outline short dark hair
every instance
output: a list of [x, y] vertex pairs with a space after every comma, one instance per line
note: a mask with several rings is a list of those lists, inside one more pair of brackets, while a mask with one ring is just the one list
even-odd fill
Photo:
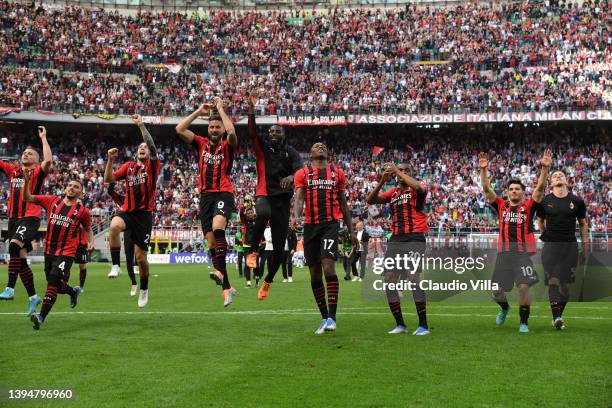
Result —
[[412, 174], [414, 173], [414, 170], [412, 165], [409, 161], [403, 160], [405, 161], [400, 161], [397, 165], [397, 166], [404, 165], [408, 168], [409, 173]]
[[507, 187], [509, 188], [512, 184], [516, 184], [520, 185], [521, 189], [524, 191], [525, 191], [526, 187], [522, 182], [521, 180], [517, 179], [512, 179], [508, 181]]
[[75, 182], [80, 184], [83, 191], [84, 189], [84, 184], [79, 178], [73, 177], [68, 180], [68, 182]]
[[281, 130], [281, 132], [284, 136], [285, 132], [285, 131], [284, 127], [278, 124], [274, 124], [270, 126], [270, 129], [277, 127]]
[[222, 121], [222, 119], [217, 109], [216, 108], [212, 108], [210, 112], [209, 118], [209, 122], [212, 121]]
[[30, 145], [29, 145], [25, 147], [24, 151], [27, 150], [31, 150], [35, 152], [39, 157], [40, 160], [40, 154], [36, 148]]

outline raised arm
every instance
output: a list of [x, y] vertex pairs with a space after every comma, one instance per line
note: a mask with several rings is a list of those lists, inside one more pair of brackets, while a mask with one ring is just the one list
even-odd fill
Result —
[[381, 189], [390, 178], [391, 172], [389, 169], [385, 169], [378, 183], [374, 189], [368, 195], [366, 199], [366, 203], [370, 205], [377, 204], [383, 204], [384, 202], [383, 198], [379, 194]]
[[153, 160], [158, 160], [157, 150], [155, 144], [151, 135], [147, 129], [142, 121], [142, 116], [137, 114], [132, 116], [132, 121], [137, 125], [141, 132], [144, 141], [149, 149], [151, 158]]
[[53, 158], [51, 149], [46, 136], [47, 136], [46, 129], [44, 126], [38, 126], [38, 134], [41, 140], [43, 153], [43, 161], [41, 164], [41, 168], [44, 173], [48, 173], [50, 170], [53, 163]]
[[115, 178], [113, 172], [113, 167], [115, 158], [118, 156], [118, 150], [117, 148], [113, 148], [109, 150], [108, 151], [108, 156], [105, 168], [104, 177], [104, 182], [107, 183], [113, 183], [115, 182]]
[[254, 91], [250, 93], [250, 94], [247, 100], [248, 106], [248, 133], [250, 138], [255, 141], [257, 140], [256, 124], [255, 119], [255, 107], [258, 97], [258, 92]]
[[228, 136], [227, 141], [233, 147], [237, 147], [238, 141], [233, 124], [231, 120], [227, 115], [224, 110], [222, 99], [217, 96], [214, 99], [214, 103], [217, 110], [222, 120], [223, 124]]
[[179, 122], [175, 129], [181, 140], [188, 144], [192, 144], [194, 137], [194, 133], [188, 129], [188, 128], [195, 119], [204, 114], [210, 110], [210, 104], [201, 104], [198, 109], [188, 116]]
[[491, 204], [497, 200], [497, 196], [491, 186], [488, 175], [488, 168], [489, 162], [487, 153], [479, 153], [479, 160], [480, 176], [481, 182], [486, 199]]
[[552, 163], [552, 152], [550, 149], [546, 149], [540, 161], [542, 167], [540, 173], [536, 187], [533, 194], [533, 200], [538, 203], [540, 203], [542, 199], [545, 189], [548, 174], [550, 167]]

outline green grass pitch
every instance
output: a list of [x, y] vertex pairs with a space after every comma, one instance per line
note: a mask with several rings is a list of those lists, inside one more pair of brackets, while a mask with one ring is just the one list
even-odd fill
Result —
[[[108, 265], [90, 264], [86, 289], [76, 309], [70, 309], [66, 295], [61, 295], [41, 331], [35, 332], [25, 314], [27, 297], [19, 280], [14, 301], [0, 303], [0, 389], [73, 389], [74, 401], [0, 402], [1, 407], [363, 407], [612, 407], [612, 305], [608, 303], [570, 303], [565, 314], [568, 329], [562, 332], [553, 330], [548, 305], [540, 302], [533, 306], [529, 334], [518, 334], [518, 310], [514, 303], [505, 326], [497, 327], [494, 322], [497, 307], [493, 302], [432, 302], [428, 308], [431, 336], [391, 336], [386, 333], [395, 323], [384, 302], [364, 301], [359, 283], [341, 281], [337, 333], [317, 336], [312, 333], [320, 322], [305, 269], [296, 270], [294, 283], [275, 282], [266, 301], [256, 300], [256, 289], [246, 289], [231, 266], [231, 277], [239, 292], [233, 305], [224, 310], [219, 288], [209, 279], [207, 267], [152, 265], [148, 307], [139, 311], [136, 298], [129, 297], [129, 280], [125, 272], [117, 280], [107, 280]], [[417, 327], [414, 307], [409, 294], [401, 305], [410, 329]], [[42, 296], [45, 287], [41, 265], [34, 266], [38, 291]], [[78, 268], [73, 266], [71, 282], [78, 280]], [[6, 268], [1, 269], [0, 279], [6, 279]]]

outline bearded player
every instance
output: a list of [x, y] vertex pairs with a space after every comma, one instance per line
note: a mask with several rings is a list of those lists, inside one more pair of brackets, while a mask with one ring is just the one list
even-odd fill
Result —
[[293, 194], [292, 186], [295, 172], [303, 166], [302, 159], [296, 150], [287, 144], [284, 129], [277, 125], [271, 126], [267, 135], [257, 134], [254, 109], [257, 101], [257, 96], [254, 92], [248, 99], [249, 110], [248, 119], [248, 132], [253, 144], [256, 156], [257, 177], [256, 202], [255, 211], [257, 216], [252, 238], [250, 242], [247, 257], [247, 265], [251, 268], [257, 268], [257, 248], [264, 234], [265, 229], [269, 222], [271, 231], [273, 252], [268, 265], [268, 272], [258, 293], [258, 299], [263, 300], [267, 298], [270, 287], [284, 257], [284, 248], [289, 225], [291, 201]]
[[125, 199], [120, 211], [112, 218], [109, 235], [109, 243], [113, 266], [109, 277], [119, 276], [120, 251], [121, 243], [119, 233], [127, 231], [130, 235], [131, 241], [134, 245], [136, 259], [139, 266], [140, 284], [139, 307], [145, 307], [148, 301], [149, 264], [147, 258], [148, 248], [151, 235], [153, 218], [152, 213], [155, 207], [155, 201], [156, 185], [160, 170], [160, 165], [155, 144], [150, 134], [144, 125], [140, 115], [133, 115], [132, 120], [140, 129], [144, 142], [138, 146], [135, 161], [129, 161], [123, 164], [117, 171], [113, 172], [114, 162], [119, 153], [117, 148], [113, 148], [108, 151], [108, 159], [105, 170], [104, 181], [110, 184], [124, 180], [126, 181]]
[[[339, 219], [343, 219], [354, 247], [358, 245], [357, 238], [353, 230], [351, 215], [347, 205], [345, 194], [345, 174], [343, 170], [328, 162], [328, 151], [326, 145], [322, 143], [316, 143], [312, 146], [310, 154], [311, 163], [296, 172], [295, 177], [295, 186], [296, 194], [294, 206], [294, 213], [297, 221], [305, 211], [304, 226], [304, 251], [311, 278], [311, 288], [321, 315], [322, 320], [315, 334], [322, 334], [326, 331], [336, 331], [336, 316], [339, 288], [339, 284], [335, 269], [335, 263], [338, 254], [339, 228]], [[323, 273], [325, 275], [326, 289], [323, 284]]]
[[582, 261], [585, 262], [588, 251], [588, 225], [586, 219], [586, 206], [583, 200], [570, 191], [565, 173], [561, 170], [556, 170], [551, 174], [550, 181], [553, 191], [543, 198], [538, 214], [538, 223], [542, 233], [540, 238], [544, 243], [542, 251], [542, 260], [545, 276], [545, 283], [548, 287], [550, 305], [552, 316], [552, 325], [558, 330], [565, 330], [565, 323], [562, 316], [570, 295], [570, 284], [575, 281], [575, 271], [579, 258], [578, 244], [576, 238], [576, 224], [578, 223], [582, 246]]
[[[392, 215], [392, 230], [385, 259], [393, 259], [399, 254], [406, 254], [410, 252], [424, 254], [426, 247], [426, 239], [425, 235], [429, 230], [427, 222], [427, 216], [424, 211], [424, 207], [427, 191], [424, 183], [412, 178], [409, 164], [405, 163], [397, 165], [390, 163], [385, 165], [385, 169], [377, 186], [368, 196], [366, 201], [369, 205], [390, 203]], [[413, 271], [400, 271], [395, 268], [390, 268], [384, 272], [384, 280], [388, 283], [396, 283], [401, 273], [405, 272], [407, 279], [415, 284], [412, 293], [419, 322], [418, 326], [412, 335], [426, 335], [430, 334], [426, 316], [426, 294], [419, 286], [420, 278], [420, 270]], [[406, 333], [407, 329], [402, 315], [399, 292], [395, 289], [391, 290], [386, 286], [386, 293], [389, 307], [396, 321], [396, 327], [387, 333], [392, 334], [399, 334]], [[392, 175], [398, 179], [398, 185], [380, 194], [381, 188], [385, 185]]]
[[10, 187], [10, 193], [8, 205], [8, 215], [9, 221], [8, 226], [9, 250], [10, 258], [8, 268], [8, 285], [0, 295], [0, 300], [13, 300], [17, 276], [20, 277], [28, 295], [28, 316], [32, 315], [42, 300], [36, 293], [33, 274], [27, 262], [27, 253], [32, 250], [32, 243], [36, 238], [41, 220], [41, 206], [23, 200], [23, 188], [25, 181], [24, 173], [31, 172], [29, 190], [33, 194], [40, 194], [46, 177], [53, 164], [52, 153], [46, 135], [46, 127], [38, 126], [38, 133], [43, 149], [43, 160], [41, 164], [38, 152], [33, 147], [27, 147], [22, 154], [20, 165], [0, 161], [0, 169], [7, 177]]
[[486, 153], [479, 153], [479, 163], [481, 183], [487, 200], [499, 216], [499, 232], [496, 263], [491, 282], [498, 285], [498, 290], [494, 290], [493, 298], [501, 307], [496, 319], [497, 325], [502, 325], [505, 321], [509, 308], [506, 293], [512, 290], [515, 284], [519, 290], [519, 314], [520, 318], [519, 333], [529, 333], [528, 320], [530, 312], [531, 296], [528, 289], [538, 282], [538, 277], [533, 268], [531, 257], [536, 252], [536, 247], [533, 222], [544, 192], [548, 171], [552, 162], [552, 152], [547, 148], [540, 161], [541, 170], [535, 190], [529, 199], [525, 200], [525, 185], [519, 180], [513, 179], [508, 182], [507, 189], [507, 200], [497, 196], [490, 183], [488, 173], [489, 160]]
[[[75, 258], [79, 244], [79, 231], [82, 227], [85, 231], [88, 252], [93, 250], [93, 232], [91, 228], [91, 222], [90, 211], [80, 203], [83, 192], [83, 184], [77, 179], [70, 181], [65, 189], [64, 197], [49, 195], [31, 195], [28, 188], [24, 188], [24, 201], [34, 203], [45, 208], [47, 215], [47, 228], [44, 251], [45, 265], [45, 272], [47, 280], [47, 289], [39, 316], [32, 314], [30, 318], [36, 331], [40, 329], [56, 300], [58, 293], [70, 295], [70, 304], [73, 309], [77, 305], [77, 301], [81, 288], [77, 286], [73, 288], [67, 284], [70, 270]], [[26, 182], [29, 182], [29, 175], [26, 175]]]
[[[209, 118], [207, 137], [199, 136], [187, 129], [195, 119], [205, 114], [210, 110], [211, 106], [204, 104], [189, 116], [182, 120], [176, 127], [176, 132], [183, 141], [198, 150], [199, 177], [198, 182], [200, 193], [200, 216], [202, 231], [209, 245], [211, 258], [215, 269], [211, 276], [215, 280], [222, 285], [224, 304], [225, 308], [231, 304], [236, 294], [236, 290], [230, 286], [226, 265], [227, 242], [225, 228], [235, 209], [234, 186], [231, 177], [231, 172], [238, 145], [238, 140], [232, 122], [224, 111], [222, 102], [220, 97], [214, 97], [214, 108]], [[227, 138], [223, 137], [227, 132]]]

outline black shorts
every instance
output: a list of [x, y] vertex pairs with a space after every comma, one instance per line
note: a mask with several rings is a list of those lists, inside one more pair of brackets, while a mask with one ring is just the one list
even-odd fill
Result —
[[75, 262], [78, 264], [87, 264], [89, 261], [89, 253], [87, 249], [87, 246], [83, 245], [78, 245], [77, 250], [75, 257]]
[[575, 242], [545, 242], [542, 251], [542, 262], [545, 275], [545, 284], [546, 286], [551, 278], [558, 278], [561, 284], [566, 284], [575, 282], [575, 272], [578, 261], [578, 244]]
[[338, 255], [339, 235], [339, 223], [335, 221], [317, 224], [305, 224], [303, 232], [304, 246], [304, 253], [307, 265], [311, 266], [320, 263], [322, 259], [328, 259], [337, 260]]
[[75, 258], [71, 257], [46, 255], [44, 257], [45, 264], [44, 271], [48, 280], [50, 275], [55, 275], [66, 281], [68, 281], [70, 274], [70, 270]]
[[148, 248], [151, 236], [152, 226], [152, 213], [147, 211], [137, 211], [133, 212], [119, 212], [115, 215], [123, 219], [126, 225], [126, 229], [123, 236], [129, 235], [131, 242], [139, 247], [144, 251], [148, 251]]
[[12, 219], [9, 220], [8, 229], [8, 236], [9, 240], [16, 239], [22, 242], [25, 244], [24, 248], [29, 252], [33, 249], [31, 243], [36, 240], [40, 226], [41, 220], [35, 217], [22, 217], [24, 218]]
[[498, 253], [497, 256], [495, 267], [491, 281], [497, 285], [506, 292], [510, 292], [513, 288], [515, 284], [518, 288], [518, 285], [525, 284], [532, 286], [538, 282], [538, 276], [533, 267], [533, 263], [530, 254], [526, 253]]
[[[397, 259], [398, 254], [401, 258], [400, 265], [405, 265], [406, 263], [402, 260], [406, 254], [411, 259], [415, 257], [419, 260], [426, 256], [426, 239], [424, 233], [410, 233], [406, 234], [392, 235], [386, 247], [385, 258]], [[422, 267], [422, 263], [420, 260], [416, 271], [409, 270], [404, 268], [399, 269], [395, 267], [396, 262], [393, 262], [393, 268], [385, 268], [384, 272], [399, 272], [402, 278], [405, 279], [410, 274], [420, 274]], [[412, 263], [407, 263], [408, 265], [412, 265]]]
[[202, 229], [204, 235], [212, 230], [212, 225], [213, 217], [220, 215], [224, 216], [228, 220], [231, 218], [232, 214], [235, 210], [235, 205], [234, 196], [228, 192], [205, 192], [200, 195], [200, 218]]

